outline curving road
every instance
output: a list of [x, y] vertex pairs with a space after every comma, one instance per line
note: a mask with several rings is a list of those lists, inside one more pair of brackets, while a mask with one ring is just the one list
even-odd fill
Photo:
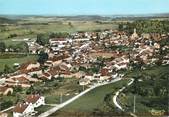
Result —
[[110, 82], [109, 82], [98, 84], [87, 89], [79, 94], [68, 100], [63, 103], [58, 105], [47, 111], [39, 115], [38, 117], [47, 117], [52, 114], [59, 110], [60, 109], [71, 103], [85, 94], [90, 91], [96, 88], [97, 87], [98, 87], [109, 84], [116, 82], [121, 80], [121, 78], [117, 78], [115, 79]]
[[[125, 87], [123, 87], [119, 90], [118, 90], [113, 98], [113, 102], [117, 108], [121, 110], [121, 111], [125, 111], [124, 110], [117, 101], [117, 98], [120, 93], [125, 89], [127, 88]], [[134, 82], [134, 79], [130, 79], [132, 80], [126, 85], [129, 86]]]
[[[120, 93], [125, 89], [127, 88], [125, 87], [123, 87], [119, 90], [118, 90], [113, 98], [113, 101], [116, 107], [122, 111], [124, 111], [124, 110], [117, 101], [117, 98]], [[132, 85], [134, 81], [134, 79], [130, 79], [132, 80], [126, 85], [128, 86]], [[133, 113], [131, 111], [129, 114], [134, 117], [136, 117], [138, 116]]]

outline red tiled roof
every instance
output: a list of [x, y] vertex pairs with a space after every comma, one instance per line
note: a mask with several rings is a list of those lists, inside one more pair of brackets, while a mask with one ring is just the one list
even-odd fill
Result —
[[50, 74], [48, 73], [43, 73], [44, 76], [49, 77], [50, 77]]
[[0, 86], [0, 92], [5, 92], [9, 87], [4, 86]]
[[61, 64], [63, 65], [60, 65], [60, 69], [67, 71], [70, 69], [65, 65]]
[[60, 74], [69, 75], [71, 75], [71, 72], [69, 71], [60, 71]]
[[17, 81], [20, 83], [29, 83], [29, 80], [26, 78], [22, 76], [20, 77], [13, 77], [12, 80]]
[[101, 72], [101, 76], [108, 76], [109, 74], [108, 69], [102, 69]]
[[58, 74], [59, 74], [60, 69], [59, 66], [58, 66], [51, 68], [48, 72], [53, 76], [54, 76]]
[[25, 103], [24, 103], [20, 103], [18, 104], [14, 107], [13, 112], [22, 113], [26, 110], [25, 109], [30, 105]]
[[21, 64], [21, 67], [20, 65], [19, 70], [22, 70], [27, 68], [30, 64], [35, 63], [32, 61], [31, 61]]
[[60, 66], [56, 66], [56, 67], [51, 68], [48, 72], [53, 76], [60, 74], [70, 75], [72, 73], [67, 69], [61, 69]]
[[41, 96], [39, 95], [29, 95], [28, 97], [27, 95], [26, 102], [34, 104], [35, 103], [36, 103]]
[[49, 58], [49, 60], [53, 61], [57, 61], [65, 59], [69, 57], [68, 55], [62, 55], [58, 56], [54, 56], [53, 58]]
[[41, 69], [39, 68], [33, 68], [29, 70], [24, 69], [20, 70], [20, 73], [27, 73], [31, 72], [38, 71]]

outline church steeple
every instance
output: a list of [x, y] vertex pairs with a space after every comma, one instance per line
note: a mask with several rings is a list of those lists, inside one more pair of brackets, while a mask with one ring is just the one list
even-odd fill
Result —
[[134, 29], [134, 33], [137, 34], [136, 29], [135, 27]]
[[138, 35], [136, 29], [137, 28], [134, 28], [134, 32], [131, 37], [132, 40], [136, 39], [137, 37], [138, 39]]

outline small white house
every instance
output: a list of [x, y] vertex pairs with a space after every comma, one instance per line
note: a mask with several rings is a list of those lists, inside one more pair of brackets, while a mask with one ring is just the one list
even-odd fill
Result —
[[30, 103], [22, 103], [18, 104], [14, 107], [13, 112], [13, 117], [18, 117], [31, 116], [31, 115], [34, 111], [34, 108], [32, 104]]
[[114, 74], [112, 74], [112, 78], [115, 79], [113, 78], [117, 78], [118, 74], [116, 73]]
[[86, 78], [79, 80], [79, 84], [82, 86], [90, 84], [90, 80], [88, 79], [84, 79]]
[[67, 43], [69, 41], [65, 38], [54, 38], [49, 40], [50, 45], [58, 45], [62, 44], [63, 45]]
[[111, 76], [100, 76], [100, 79], [98, 80], [103, 81], [108, 80], [110, 77]]
[[85, 75], [85, 79], [94, 80], [94, 76], [92, 75]]
[[0, 85], [4, 84], [6, 82], [6, 78], [0, 78]]
[[114, 68], [116, 68], [116, 70], [127, 69], [127, 64], [125, 63], [119, 63], [121, 64], [116, 64], [115, 63]]
[[27, 96], [26, 100], [24, 100], [28, 103], [32, 104], [34, 108], [36, 108], [42, 105], [45, 105], [45, 97], [41, 96], [38, 94], [36, 95], [31, 95]]

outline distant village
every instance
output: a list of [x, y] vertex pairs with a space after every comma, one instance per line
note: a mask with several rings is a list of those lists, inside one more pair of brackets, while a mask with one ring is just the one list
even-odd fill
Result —
[[[56, 79], [59, 77], [70, 78], [74, 78], [78, 79], [80, 86], [85, 86], [89, 87], [97, 83], [101, 83], [108, 82], [119, 77], [124, 79], [125, 73], [124, 71], [136, 69], [145, 69], [149, 66], [152, 66], [156, 64], [160, 64], [164, 65], [169, 64], [169, 53], [167, 53], [163, 56], [161, 56], [165, 50], [169, 49], [168, 45], [162, 46], [160, 45], [159, 41], [168, 38], [169, 34], [146, 33], [139, 35], [136, 29], [133, 29], [133, 34], [131, 35], [125, 32], [116, 30], [106, 30], [99, 32], [79, 32], [70, 34], [70, 38], [50, 38], [48, 46], [44, 46], [40, 45], [33, 39], [25, 39], [25, 41], [28, 45], [30, 54], [38, 54], [41, 52], [38, 50], [42, 50], [48, 55], [47, 60], [42, 64], [38, 62], [28, 62], [23, 64], [15, 63], [14, 65], [18, 67], [17, 71], [13, 73], [3, 75], [0, 80], [0, 95], [9, 95], [14, 92], [13, 88], [15, 87], [28, 88], [38, 82], [42, 83], [48, 80]], [[40, 106], [45, 105], [45, 96], [37, 92], [34, 94], [28, 95], [24, 102], [20, 102], [14, 106], [13, 111], [13, 117], [16, 117], [34, 115], [35, 111], [34, 109]]]

